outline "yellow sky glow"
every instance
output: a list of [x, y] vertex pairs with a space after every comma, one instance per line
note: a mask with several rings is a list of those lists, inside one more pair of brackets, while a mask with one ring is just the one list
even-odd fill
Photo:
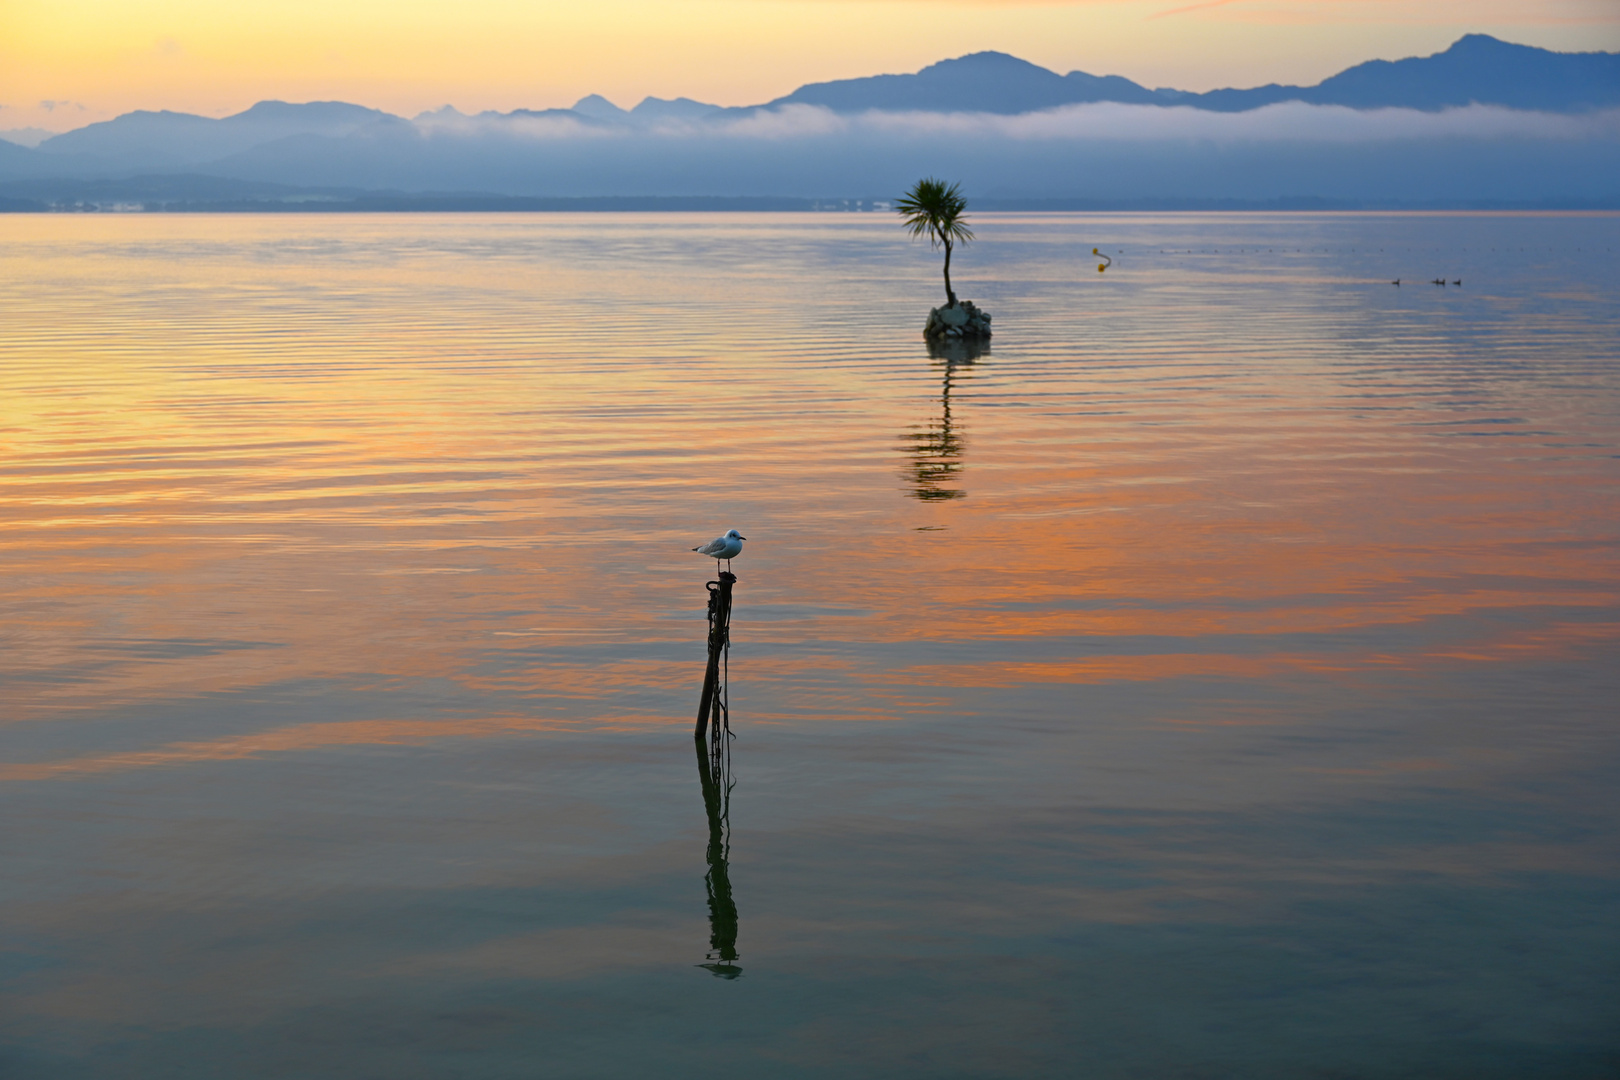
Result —
[[1472, 31], [1562, 50], [1620, 49], [1620, 7], [1611, 0], [1208, 0], [1034, 0], [600, 0], [592, 5], [512, 0], [278, 0], [274, 3], [225, 4], [215, 0], [6, 0], [0, 7], [0, 129], [33, 125], [61, 131], [137, 108], [165, 108], [217, 116], [237, 112], [259, 100], [343, 99], [407, 115], [448, 103], [466, 111], [561, 106], [596, 91], [627, 107], [649, 94], [737, 105], [764, 102], [809, 81], [913, 70], [939, 59], [985, 49], [1003, 50], [1056, 70], [1125, 75], [1147, 85], [1197, 90], [1274, 81], [1312, 83], [1362, 59], [1427, 54]]

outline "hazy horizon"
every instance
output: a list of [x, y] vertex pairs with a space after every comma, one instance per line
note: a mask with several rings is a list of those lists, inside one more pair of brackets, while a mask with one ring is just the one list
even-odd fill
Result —
[[984, 52], [938, 62], [914, 74], [807, 85], [767, 105], [731, 110], [686, 99], [646, 101], [629, 113], [594, 95], [569, 110], [470, 115], [446, 108], [405, 119], [354, 102], [262, 103], [224, 120], [145, 110], [63, 134], [34, 149], [0, 148], [0, 205], [11, 210], [158, 207], [197, 202], [198, 176], [237, 183], [205, 197], [220, 205], [334, 199], [333, 192], [454, 193], [498, 197], [893, 197], [920, 175], [947, 174], [980, 199], [1215, 199], [1260, 202], [1305, 199], [1412, 205], [1547, 204], [1605, 205], [1620, 196], [1620, 53], [1561, 54], [1469, 34], [1440, 53], [1399, 63], [1364, 62], [1312, 87], [1267, 87], [1196, 95], [1080, 73], [1061, 75], [1008, 54]]
[[1284, 12], [1232, 0], [1190, 5], [1129, 0], [1064, 3], [940, 2], [838, 4], [709, 0], [666, 6], [643, 0], [611, 0], [587, 12], [504, 0], [472, 0], [452, 12], [392, 6], [372, 16], [366, 2], [337, 11], [302, 4], [222, 15], [203, 0], [174, 0], [155, 13], [97, 0], [50, 4], [31, 1], [9, 6], [0, 46], [0, 129], [43, 128], [60, 132], [144, 107], [219, 117], [234, 114], [261, 100], [349, 100], [408, 116], [451, 104], [466, 112], [564, 107], [593, 92], [621, 104], [684, 96], [729, 107], [774, 100], [806, 83], [918, 69], [942, 58], [988, 49], [1013, 53], [1057, 72], [1080, 70], [1193, 91], [1277, 83], [1310, 85], [1360, 61], [1428, 55], [1473, 31], [1561, 52], [1620, 49], [1620, 12], [1598, 0], [1436, 1], [1417, 16], [1370, 17], [1357, 3], [1303, 0]]

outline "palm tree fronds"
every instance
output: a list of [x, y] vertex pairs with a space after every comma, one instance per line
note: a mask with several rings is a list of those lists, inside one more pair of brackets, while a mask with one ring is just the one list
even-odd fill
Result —
[[933, 249], [943, 245], [945, 252], [943, 273], [948, 306], [955, 307], [957, 300], [950, 281], [950, 263], [954, 243], [965, 243], [974, 237], [962, 216], [966, 208], [966, 201], [956, 184], [930, 177], [918, 181], [913, 188], [896, 202], [896, 210], [902, 216], [903, 224], [912, 236], [927, 236]]
[[936, 178], [927, 178], [917, 182], [912, 189], [896, 202], [896, 210], [902, 217], [902, 224], [912, 236], [928, 236], [932, 247], [944, 242], [967, 242], [974, 236], [961, 217], [966, 208], [966, 199], [961, 195], [958, 184], [948, 184]]

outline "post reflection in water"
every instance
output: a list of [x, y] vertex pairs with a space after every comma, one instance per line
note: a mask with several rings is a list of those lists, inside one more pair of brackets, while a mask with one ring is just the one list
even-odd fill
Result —
[[981, 341], [962, 340], [945, 342], [928, 341], [928, 352], [931, 360], [944, 368], [940, 419], [926, 427], [903, 436], [902, 441], [911, 459], [904, 474], [910, 486], [908, 496], [927, 501], [941, 501], [963, 498], [967, 493], [957, 486], [965, 444], [951, 413], [951, 394], [959, 369], [968, 368], [978, 359], [989, 354], [988, 345]]
[[713, 752], [700, 740], [696, 744], [700, 778], [709, 831], [706, 858], [708, 868], [705, 878], [711, 930], [707, 963], [699, 965], [723, 979], [736, 979], [742, 972], [736, 945], [739, 928], [739, 919], [729, 879], [729, 798], [733, 785], [728, 732], [716, 724], [717, 734], [710, 744]]

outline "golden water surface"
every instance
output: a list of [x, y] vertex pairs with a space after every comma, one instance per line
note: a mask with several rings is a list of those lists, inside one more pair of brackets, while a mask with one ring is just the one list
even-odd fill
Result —
[[[732, 811], [745, 978], [757, 996], [737, 1074], [941, 1074], [947, 1058], [976, 1075], [1067, 1075], [1086, 1039], [1101, 1077], [1170, 1069], [1420, 1068], [1439, 1031], [1519, 1017], [1526, 1062], [1581, 1069], [1615, 1051], [1600, 973], [1617, 866], [1601, 837], [1614, 819], [1620, 385], [1615, 215], [983, 215], [953, 267], [957, 288], [996, 316], [988, 349], [928, 349], [920, 325], [942, 295], [935, 256], [876, 215], [8, 215], [0, 224], [0, 780], [14, 831], [4, 923], [21, 960], [3, 1027], [20, 1076], [93, 1074], [117, 1039], [134, 1040], [133, 1075], [392, 1075], [606, 1075], [705, 1072], [676, 1032], [626, 1019], [733, 986], [689, 969], [702, 956], [701, 815], [686, 742], [702, 673], [706, 560], [688, 550], [733, 526], [743, 533], [729, 678], [739, 780]], [[1139, 923], [1180, 928], [1305, 926], [1269, 960], [1234, 968], [1181, 941], [1084, 938]], [[1492, 987], [1479, 999], [1426, 989], [1446, 1018], [1377, 1050], [1401, 964]], [[1245, 1027], [1291, 985], [1312, 987], [1299, 1045], [1266, 1059]], [[1508, 896], [1585, 935], [1535, 945], [1528, 971], [1502, 967]], [[446, 971], [500, 1000], [477, 1038], [444, 1028]], [[1384, 930], [1432, 919], [1450, 902], [1480, 924], [1430, 957]], [[1544, 979], [1574, 986], [1561, 1021], [1525, 1019]], [[840, 1012], [852, 984], [887, 986], [875, 1011]], [[542, 1038], [534, 1020], [578, 998], [581, 1019]], [[1360, 905], [1342, 919], [1298, 912], [1354, 888]], [[1192, 1033], [1149, 1037], [1166, 994]], [[428, 1032], [415, 1056], [394, 1058], [393, 1023]], [[348, 1008], [337, 1035], [306, 1010]], [[1464, 1037], [1447, 1053], [1498, 1061]]]

